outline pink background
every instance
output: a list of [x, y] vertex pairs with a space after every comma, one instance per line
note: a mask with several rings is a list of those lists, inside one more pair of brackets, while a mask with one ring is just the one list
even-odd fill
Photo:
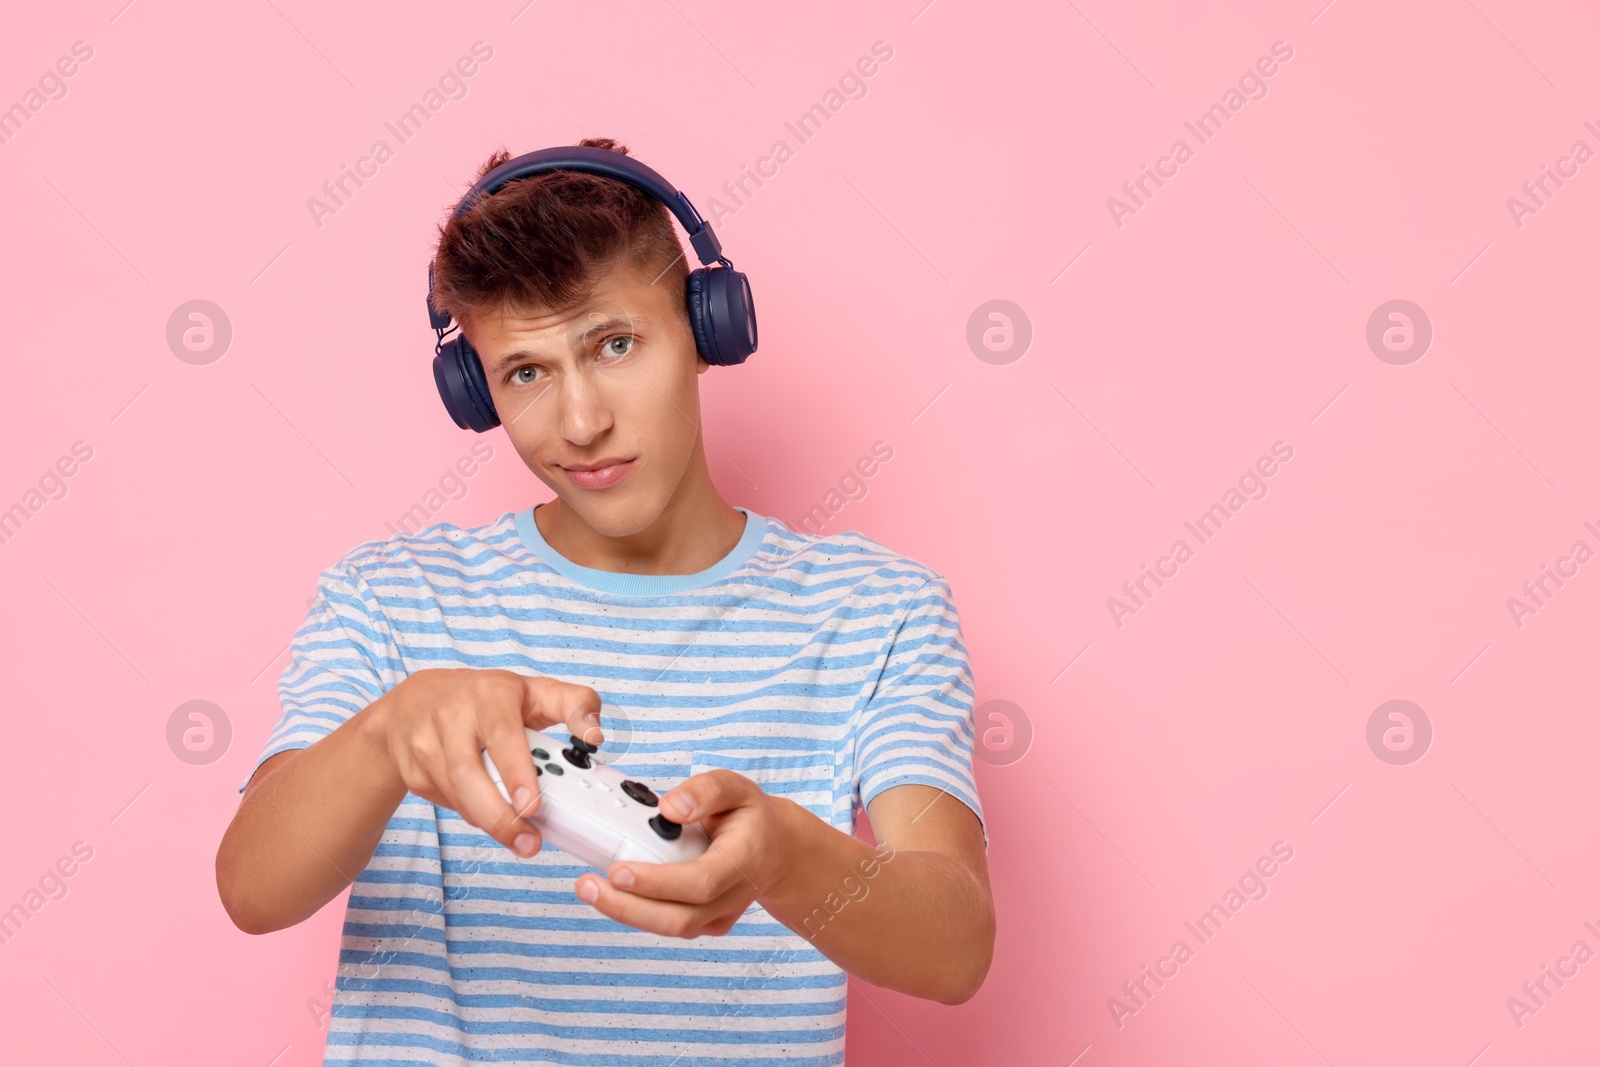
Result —
[[[273, 687], [319, 570], [417, 503], [477, 438], [452, 426], [434, 394], [422, 292], [433, 227], [487, 153], [617, 136], [710, 212], [720, 186], [786, 138], [795, 157], [718, 229], [755, 288], [763, 344], [748, 366], [703, 377], [712, 471], [727, 499], [794, 524], [879, 439], [896, 455], [825, 528], [859, 530], [946, 573], [957, 595], [981, 701], [1013, 701], [1013, 738], [978, 766], [1000, 921], [995, 966], [978, 998], [954, 1009], [851, 982], [850, 1061], [863, 1064], [1549, 1064], [1592, 1054], [1600, 962], [1591, 962], [1519, 1028], [1505, 1002], [1600, 922], [1592, 814], [1600, 563], [1591, 561], [1519, 628], [1505, 602], [1598, 526], [1595, 290], [1600, 161], [1591, 161], [1519, 228], [1505, 202], [1581, 140], [1600, 151], [1595, 12], [1578, 2], [1117, 4], [727, 3], [385, 5], [338, 11], [300, 0], [234, 5], [111, 1], [18, 8], [0, 39], [0, 105], [16, 100], [78, 39], [94, 54], [0, 151], [10, 355], [0, 413], [0, 507], [10, 507], [80, 439], [94, 454], [0, 551], [9, 719], [0, 765], [12, 816], [0, 865], [0, 909], [19, 901], [77, 840], [94, 854], [0, 952], [7, 1062], [319, 1064], [324, 1034], [308, 1006], [334, 971], [342, 900], [298, 928], [255, 939], [232, 928], [213, 888], [213, 852], [277, 710]], [[1280, 439], [1294, 459], [1120, 629], [1105, 604]], [[320, 229], [305, 204], [479, 39], [494, 57]], [[1280, 839], [1294, 859], [1121, 1028], [1107, 1004], [1213, 903]], [[473, 525], [548, 495], [494, 430], [495, 457], [434, 518]], [[1369, 315], [1394, 298], [1420, 304], [1435, 330], [1431, 348], [1408, 366], [1381, 361], [1364, 339]], [[1423, 759], [1392, 766], [1367, 746], [1367, 718], [1388, 699], [1415, 701], [1434, 728]], [[164, 336], [175, 307], [213, 300], [232, 321], [232, 346], [209, 366], [179, 361]], [[968, 317], [995, 298], [1018, 304], [1034, 330], [1023, 358], [991, 364], [967, 346]], [[234, 736], [202, 766], [177, 759], [165, 733], [174, 708], [199, 698], [223, 708]], [[1281, 39], [1294, 53], [1208, 145], [1183, 129]], [[880, 39], [894, 55], [807, 145], [784, 130]], [[1119, 229], [1105, 202], [1182, 136], [1196, 155]]]

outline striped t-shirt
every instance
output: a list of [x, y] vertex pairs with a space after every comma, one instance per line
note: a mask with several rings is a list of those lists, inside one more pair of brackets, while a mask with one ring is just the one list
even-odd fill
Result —
[[[579, 567], [554, 551], [540, 535], [530, 507], [474, 529], [445, 524], [358, 546], [323, 574], [278, 686], [283, 712], [259, 759], [312, 744], [415, 671], [430, 668], [498, 668], [589, 685], [602, 697], [603, 760], [660, 790], [711, 768], [731, 768], [849, 833], [862, 806], [887, 787], [918, 782], [943, 789], [981, 816], [971, 766], [974, 690], [950, 587], [939, 574], [852, 531], [815, 538], [747, 510], [743, 538], [723, 560], [696, 575], [635, 575]], [[551, 846], [524, 860], [451, 812], [409, 793], [389, 822], [372, 859], [349, 893], [324, 1062], [407, 1065], [477, 1062], [660, 1066], [781, 1060], [793, 1067], [843, 1063], [847, 978], [840, 968], [754, 903], [728, 934], [685, 941], [618, 924], [574, 897], [574, 881], [587, 867]]]

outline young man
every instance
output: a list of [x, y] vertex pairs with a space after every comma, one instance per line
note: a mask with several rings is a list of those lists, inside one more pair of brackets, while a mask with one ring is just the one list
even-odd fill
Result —
[[[562, 169], [510, 182], [440, 228], [433, 306], [452, 315], [481, 359], [495, 411], [519, 456], [556, 498], [467, 530], [445, 523], [356, 547], [323, 574], [279, 685], [282, 709], [216, 857], [220, 898], [240, 929], [261, 934], [301, 922], [350, 885], [326, 1062], [446, 1064], [483, 1060], [572, 1064], [842, 1063], [847, 976], [953, 1005], [974, 995], [990, 967], [994, 928], [984, 829], [971, 771], [973, 687], [950, 587], [937, 572], [853, 532], [814, 537], [724, 501], [708, 476], [697, 381], [705, 370], [686, 311], [686, 264], [668, 211], [646, 192], [615, 179]], [[601, 744], [599, 756], [660, 792], [663, 816], [703, 827], [712, 844], [690, 864], [614, 863], [602, 874], [540, 841], [539, 783], [522, 733], [524, 725]], [[513, 805], [501, 798], [480, 762], [485, 748], [502, 771]], [[858, 809], [868, 814], [877, 848], [853, 835]], [[581, 143], [626, 154], [613, 141]]]

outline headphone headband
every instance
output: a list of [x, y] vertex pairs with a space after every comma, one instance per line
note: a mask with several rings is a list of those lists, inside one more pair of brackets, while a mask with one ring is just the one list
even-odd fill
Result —
[[614, 151], [584, 146], [559, 146], [529, 153], [512, 159], [492, 169], [462, 198], [452, 217], [459, 218], [482, 196], [490, 195], [514, 181], [553, 170], [577, 171], [619, 180], [638, 188], [665, 204], [685, 229], [701, 263], [708, 266], [718, 261], [722, 254], [720, 241], [687, 198], [655, 170], [637, 160]]

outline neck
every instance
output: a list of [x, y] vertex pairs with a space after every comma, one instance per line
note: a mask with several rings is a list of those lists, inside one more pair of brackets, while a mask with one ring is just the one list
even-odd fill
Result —
[[720, 497], [709, 477], [702, 450], [697, 449], [689, 471], [655, 521], [633, 533], [613, 537], [598, 531], [559, 498], [534, 508], [533, 517], [541, 536], [555, 551], [579, 566], [612, 572], [651, 575], [692, 574], [710, 568], [732, 551], [745, 531], [746, 517]]

